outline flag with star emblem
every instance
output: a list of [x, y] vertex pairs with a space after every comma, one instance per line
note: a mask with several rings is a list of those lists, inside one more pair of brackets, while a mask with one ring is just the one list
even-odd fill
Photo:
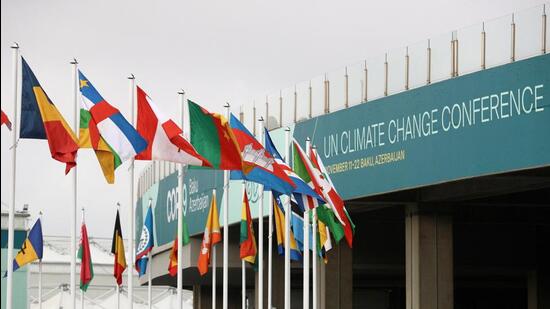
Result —
[[239, 146], [226, 118], [219, 114], [210, 112], [193, 102], [188, 100], [191, 134], [191, 143], [197, 152], [203, 156], [215, 169], [228, 170], [242, 170], [242, 161]]
[[89, 148], [93, 148], [104, 173], [107, 182], [114, 183], [114, 170], [123, 162], [146, 149], [147, 145], [146, 141], [124, 117], [120, 111], [108, 103], [98, 92], [80, 70], [79, 72], [79, 86], [82, 97], [80, 137], [80, 141], [81, 147]]

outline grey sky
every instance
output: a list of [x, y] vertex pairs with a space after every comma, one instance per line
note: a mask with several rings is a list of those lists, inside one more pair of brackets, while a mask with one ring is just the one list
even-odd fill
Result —
[[[11, 118], [13, 114], [10, 46], [14, 40], [21, 45], [21, 54], [26, 58], [45, 90], [72, 126], [74, 114], [71, 98], [71, 59], [76, 56], [82, 70], [105, 98], [129, 117], [127, 74], [134, 73], [138, 83], [166, 113], [177, 120], [177, 91], [183, 87], [192, 99], [212, 110], [221, 111], [224, 101], [230, 101], [237, 111], [240, 104], [249, 103], [253, 97], [265, 95], [336, 68], [442, 33], [533, 6], [543, 2], [539, 0], [513, 0], [333, 1], [295, 0], [263, 1], [37, 1], [1, 0], [1, 107]], [[33, 215], [41, 209], [45, 212], [43, 226], [45, 235], [69, 235], [69, 216], [72, 205], [71, 176], [64, 176], [64, 165], [51, 159], [46, 141], [21, 140], [18, 150], [17, 209], [27, 202]], [[106, 185], [93, 152], [85, 150], [78, 152], [79, 205], [86, 207], [88, 229], [91, 236], [110, 237], [114, 218], [114, 206], [118, 200], [122, 203], [123, 217], [129, 201], [129, 176], [127, 163], [117, 170], [115, 185]], [[1, 201], [10, 204], [11, 132], [1, 128]], [[123, 230], [129, 230], [123, 218]], [[146, 163], [138, 162], [138, 170]]]

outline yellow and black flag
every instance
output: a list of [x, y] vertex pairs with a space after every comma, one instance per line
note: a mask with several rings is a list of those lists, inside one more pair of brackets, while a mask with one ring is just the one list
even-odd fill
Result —
[[117, 210], [116, 218], [115, 223], [113, 235], [111, 253], [114, 254], [114, 272], [113, 274], [116, 279], [118, 285], [120, 286], [122, 283], [122, 275], [125, 270], [127, 266], [126, 262], [125, 253], [119, 215], [119, 211]]
[[[41, 225], [41, 221], [39, 218], [31, 229], [27, 237], [23, 243], [22, 247], [15, 257], [13, 261], [13, 271], [15, 271], [21, 267], [27, 264], [31, 263], [36, 260], [41, 260], [43, 253], [43, 238]], [[6, 278], [7, 272], [4, 275]]]

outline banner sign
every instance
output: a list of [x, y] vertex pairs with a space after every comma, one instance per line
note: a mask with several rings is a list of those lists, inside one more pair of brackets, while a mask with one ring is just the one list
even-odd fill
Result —
[[550, 165], [550, 55], [544, 55], [462, 76], [386, 97], [302, 122], [295, 125], [293, 135], [301, 145], [305, 145], [305, 138], [310, 137], [322, 158], [339, 193], [346, 199], [350, 199], [467, 178]]

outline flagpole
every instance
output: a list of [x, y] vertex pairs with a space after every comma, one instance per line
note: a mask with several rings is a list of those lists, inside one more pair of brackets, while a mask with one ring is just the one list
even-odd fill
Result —
[[[241, 290], [242, 296], [241, 303], [241, 308], [244, 309], [246, 308], [246, 267], [245, 260], [241, 259], [242, 279], [242, 292]], [[243, 197], [246, 192], [245, 182], [243, 179], [242, 185]], [[248, 219], [247, 221], [247, 226], [248, 224]], [[248, 225], [247, 228], [248, 230]]]
[[[291, 301], [291, 296], [290, 292], [291, 286], [291, 275], [290, 252], [290, 217], [291, 213], [290, 208], [290, 202], [284, 204], [285, 218], [285, 235], [284, 242], [285, 250], [285, 261], [284, 265], [285, 273], [284, 278], [285, 276], [284, 298], [285, 302], [284, 307], [286, 309], [290, 309]], [[289, 145], [290, 141], [290, 128], [286, 126], [285, 131], [285, 160], [289, 161], [288, 160], [290, 156], [290, 149]]]
[[[223, 309], [228, 309], [228, 246], [229, 242], [228, 235], [229, 231], [228, 222], [229, 187], [229, 171], [225, 169], [224, 174], [224, 198], [223, 209], [222, 209], [224, 217], [223, 220], [224, 224], [223, 245]], [[226, 112], [227, 122], [230, 118], [230, 105], [227, 101], [224, 107], [226, 108]]]
[[153, 267], [151, 250], [148, 253], [148, 298], [148, 308], [151, 309], [152, 309], [152, 273]]
[[[117, 281], [115, 280], [116, 289], [117, 297], [116, 303], [117, 305], [117, 309], [121, 308], [120, 307], [120, 287]], [[117, 216], [119, 215], [120, 205], [119, 201], [118, 203], [117, 201]], [[124, 238], [122, 237], [124, 236], [120, 235], [121, 238]], [[117, 261], [114, 262], [117, 263]], [[118, 252], [118, 249], [117, 250]]]
[[[317, 217], [316, 208], [314, 208], [310, 211], [312, 211], [312, 243], [313, 247], [312, 266], [312, 301], [313, 309], [317, 309], [317, 263], [318, 259], [317, 240]], [[310, 149], [306, 149], [307, 153], [310, 154]], [[309, 143], [309, 147], [311, 148], [311, 143]]]
[[116, 287], [117, 299], [116, 305], [117, 303], [117, 309], [121, 308], [120, 307], [120, 287], [117, 283]]
[[[304, 236], [303, 245], [304, 249], [303, 274], [303, 308], [309, 309], [309, 287], [310, 283], [309, 278], [310, 251], [309, 234], [309, 209], [305, 208], [303, 216]], [[309, 136], [306, 140], [306, 149], [309, 149], [310, 145], [310, 141]]]
[[[130, 254], [128, 256], [130, 260], [127, 264], [130, 266], [127, 272], [128, 277], [127, 279], [129, 304], [128, 307], [129, 309], [133, 309], [133, 273], [135, 266], [135, 249], [134, 251], [135, 243], [135, 234], [134, 211], [135, 204], [134, 183], [134, 175], [135, 171], [134, 164], [134, 158], [131, 158], [130, 161], [130, 204], [128, 208], [128, 217], [130, 229], [129, 234], [129, 250]], [[134, 127], [135, 124], [134, 105], [134, 100], [135, 78], [133, 74], [128, 77], [129, 83], [129, 98], [131, 109], [131, 122]]]
[[[71, 219], [71, 263], [71, 272], [70, 276], [71, 282], [71, 293], [73, 308], [76, 309], [76, 258], [77, 242], [76, 235], [77, 225], [76, 221], [77, 211], [77, 201], [78, 197], [77, 182], [78, 178], [77, 175], [77, 166], [74, 166], [73, 171], [73, 203]], [[77, 97], [78, 73], [78, 61], [75, 58], [71, 63], [73, 66], [73, 82], [72, 86], [73, 90], [74, 118], [74, 129], [77, 133], [79, 129], [79, 106]]]
[[[183, 165], [181, 162], [178, 167], [178, 201], [178, 216], [177, 225], [177, 249], [178, 247], [177, 256], [177, 303], [176, 308], [180, 309], [182, 305], [182, 286], [183, 280], [182, 276], [183, 256], [182, 249], [183, 237], [182, 239], [183, 229], [182, 225], [183, 223], [183, 196], [182, 198], [183, 190]], [[185, 124], [184, 119], [184, 101], [184, 97], [185, 93], [183, 89], [178, 92], [180, 98], [180, 102], [179, 107], [181, 119], [181, 123], [182, 131]]]
[[[258, 307], [263, 309], [263, 247], [264, 239], [263, 216], [263, 212], [265, 200], [265, 192], [263, 186], [262, 189], [261, 202], [259, 203], [258, 216], [258, 232], [259, 236], [258, 247], [258, 282]], [[263, 141], [265, 136], [264, 125], [264, 120], [261, 116], [259, 120], [261, 131], [261, 144]]]
[[[81, 209], [82, 213], [81, 214], [81, 225], [84, 224], [85, 224], [85, 210], [83, 206]], [[81, 297], [80, 304], [81, 304], [80, 308], [83, 309], [84, 309], [84, 291], [82, 290], [80, 291]], [[82, 257], [84, 256], [84, 253], [82, 253]], [[81, 266], [82, 264], [82, 259], [81, 260]], [[81, 249], [84, 251], [84, 248]], [[76, 309], [76, 307], [74, 308]]]
[[269, 214], [268, 219], [268, 308], [271, 309], [272, 307], [272, 276], [273, 242], [272, 237], [273, 239], [273, 195], [271, 191], [268, 195]]
[[11, 47], [13, 51], [13, 92], [14, 120], [12, 126], [12, 173], [12, 202], [9, 206], [8, 231], [8, 249], [6, 262], [7, 264], [7, 269], [6, 308], [12, 309], [13, 305], [13, 261], [14, 239], [14, 221], [15, 205], [16, 197], [15, 199], [16, 183], [16, 147], [18, 133], [17, 126], [18, 122], [17, 117], [17, 100], [18, 78], [19, 45], [15, 42]]
[[[216, 275], [217, 263], [216, 246], [214, 245], [213, 244], [211, 254], [212, 252], [212, 309], [216, 309], [216, 290], [217, 280]], [[213, 189], [213, 191], [212, 198], [215, 199], [216, 197], [216, 189]]]
[[[39, 259], [38, 267], [39, 269], [38, 288], [38, 295], [39, 305], [39, 309], [42, 309], [42, 259]], [[42, 211], [40, 211], [39, 214], [39, 219], [42, 223]]]

